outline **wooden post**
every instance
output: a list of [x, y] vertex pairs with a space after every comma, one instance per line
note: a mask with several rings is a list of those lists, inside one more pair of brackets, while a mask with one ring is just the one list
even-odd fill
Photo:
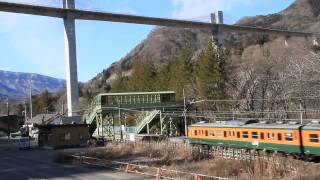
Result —
[[195, 175], [194, 178], [194, 180], [201, 180], [200, 176], [199, 175]]
[[126, 164], [125, 173], [128, 173], [129, 169], [129, 164]]
[[161, 179], [162, 175], [162, 171], [161, 168], [159, 168], [157, 169], [156, 178], [157, 180]]

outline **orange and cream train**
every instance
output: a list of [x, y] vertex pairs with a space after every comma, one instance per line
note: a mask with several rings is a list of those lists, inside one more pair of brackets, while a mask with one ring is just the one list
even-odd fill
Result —
[[188, 127], [188, 137], [190, 144], [203, 145], [210, 145], [236, 148], [257, 149], [271, 151], [275, 151], [293, 154], [302, 154], [312, 156], [320, 156], [320, 126], [319, 122], [313, 122], [306, 125], [302, 125], [294, 123], [285, 124], [281, 123], [275, 123], [269, 124], [265, 122], [249, 121], [227, 121], [224, 123], [201, 123], [193, 124]]

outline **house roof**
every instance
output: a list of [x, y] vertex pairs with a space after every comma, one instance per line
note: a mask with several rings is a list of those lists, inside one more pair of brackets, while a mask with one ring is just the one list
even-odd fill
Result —
[[33, 123], [34, 124], [47, 124], [51, 121], [56, 117], [59, 115], [53, 114], [39, 114], [30, 119], [25, 122], [25, 123], [29, 124]]
[[55, 119], [48, 124], [56, 125], [60, 125], [64, 124], [62, 125], [75, 124], [84, 124], [84, 122], [82, 118], [82, 116], [76, 116], [70, 117], [60, 116], [56, 118], [53, 118]]
[[50, 124], [46, 124], [42, 125], [36, 125], [36, 127], [42, 130], [49, 130], [53, 128], [68, 128], [83, 127], [88, 128], [88, 125], [86, 124], [64, 124], [60, 125]]
[[26, 124], [30, 124], [45, 125], [50, 125], [48, 124], [55, 125], [60, 125], [77, 124], [84, 124], [84, 122], [82, 118], [82, 116], [79, 116], [67, 117], [56, 114], [40, 114], [38, 115], [37, 115], [31, 119], [25, 122]]

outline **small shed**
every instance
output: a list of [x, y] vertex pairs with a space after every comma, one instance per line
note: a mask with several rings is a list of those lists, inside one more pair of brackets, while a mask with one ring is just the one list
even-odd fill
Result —
[[39, 131], [39, 137], [38, 139], [39, 147], [42, 147], [56, 149], [65, 148], [76, 147], [85, 146], [90, 137], [89, 134], [89, 129], [88, 125], [84, 124], [75, 124], [55, 125], [50, 124], [46, 125], [38, 125]]

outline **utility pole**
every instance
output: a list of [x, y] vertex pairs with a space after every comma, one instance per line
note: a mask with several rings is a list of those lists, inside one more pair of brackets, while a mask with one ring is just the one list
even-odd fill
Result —
[[29, 95], [30, 109], [30, 118], [31, 120], [33, 116], [32, 101], [32, 76], [30, 73], [29, 87], [30, 88]]
[[27, 120], [27, 108], [26, 101], [24, 101], [24, 115], [25, 123]]
[[62, 110], [61, 111], [62, 115], [64, 115], [64, 101], [62, 101], [62, 108], [61, 106]]
[[7, 104], [6, 102], [7, 110], [7, 126], [8, 134], [7, 132], [8, 138], [8, 142], [10, 139], [10, 119], [9, 114], [10, 116], [9, 103], [9, 99], [7, 96]]
[[302, 126], [303, 122], [303, 110], [302, 101], [300, 98], [300, 109], [299, 107], [300, 111], [300, 123]]
[[119, 118], [120, 130], [120, 137], [122, 142], [123, 140], [123, 128], [122, 130], [123, 126], [122, 128], [123, 124], [122, 126], [121, 113], [120, 102], [119, 100], [118, 113]]
[[184, 122], [185, 136], [188, 136], [187, 127], [187, 119], [186, 115], [187, 111], [186, 104], [185, 89], [183, 87], [183, 92], [184, 106]]

